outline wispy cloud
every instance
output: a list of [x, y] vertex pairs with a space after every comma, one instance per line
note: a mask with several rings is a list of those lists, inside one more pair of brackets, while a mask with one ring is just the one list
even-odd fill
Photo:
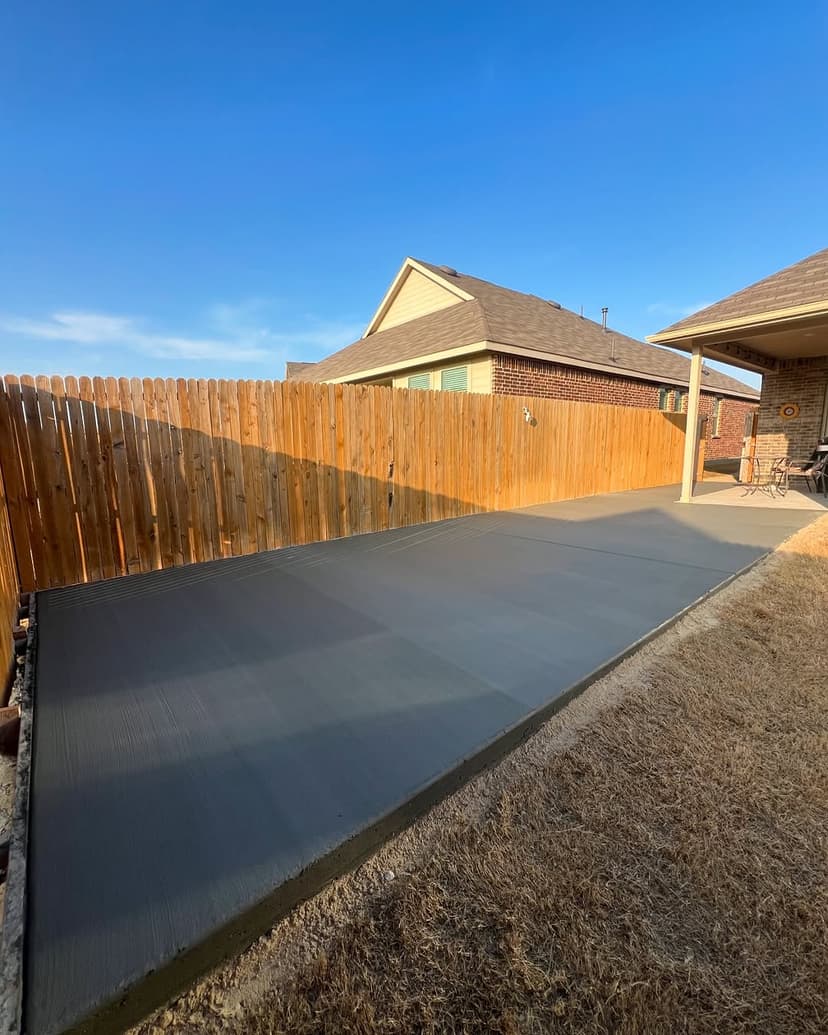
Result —
[[144, 319], [95, 311], [73, 310], [58, 311], [40, 319], [0, 313], [0, 332], [18, 339], [50, 341], [79, 346], [125, 348], [148, 357], [189, 361], [240, 362], [278, 361], [286, 357], [315, 359], [354, 340], [361, 332], [361, 326], [349, 321], [325, 321], [311, 315], [293, 322], [295, 330], [274, 329], [268, 317], [272, 317], [273, 302], [262, 299], [251, 299], [236, 304], [224, 303], [213, 305], [199, 322], [206, 326], [208, 333], [195, 335], [174, 334], [152, 329]]
[[695, 303], [689, 304], [680, 304], [669, 302], [658, 302], [652, 303], [647, 306], [647, 310], [648, 314], [674, 318], [676, 319], [690, 315], [712, 304], [709, 300]]
[[312, 353], [314, 358], [320, 358], [324, 354], [350, 344], [360, 336], [364, 328], [364, 320], [361, 324], [351, 320], [324, 320], [312, 314], [305, 314], [301, 319], [292, 321], [296, 326], [293, 330], [276, 329], [272, 327], [274, 311], [279, 308], [279, 303], [270, 299], [253, 298], [237, 303], [219, 303], [210, 308], [208, 315], [212, 325], [224, 335], [243, 340], [279, 352], [300, 352], [306, 355]]
[[131, 318], [97, 312], [66, 311], [53, 313], [43, 320], [12, 316], [0, 316], [0, 331], [30, 339], [48, 340], [87, 346], [111, 346], [126, 347], [154, 358], [197, 360], [233, 360], [244, 362], [260, 360], [267, 356], [267, 349], [228, 339], [172, 335], [144, 330], [139, 322]]

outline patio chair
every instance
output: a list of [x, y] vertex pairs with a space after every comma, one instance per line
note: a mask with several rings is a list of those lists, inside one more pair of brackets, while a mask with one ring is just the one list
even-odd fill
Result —
[[809, 461], [799, 464], [789, 461], [785, 474], [785, 491], [791, 478], [800, 478], [804, 479], [809, 492], [816, 493], [821, 487], [824, 495], [828, 496], [828, 453], [820, 453], [815, 461]]
[[771, 497], [775, 494], [783, 497], [786, 493], [788, 489], [788, 480], [792, 461], [786, 456], [781, 456], [773, 459], [770, 467], [769, 484]]

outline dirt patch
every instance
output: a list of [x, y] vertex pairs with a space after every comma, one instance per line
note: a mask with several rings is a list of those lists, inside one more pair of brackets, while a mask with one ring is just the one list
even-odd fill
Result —
[[740, 460], [733, 461], [712, 461], [705, 464], [703, 475], [702, 483], [715, 482], [723, 482], [734, 484], [738, 483], [738, 477], [740, 465]]
[[814, 1032], [828, 1030], [828, 765], [828, 689], [821, 649], [828, 627], [828, 518], [792, 538], [780, 551], [594, 685], [509, 758], [449, 799], [358, 869], [304, 905], [236, 960], [217, 971], [135, 1031], [429, 1032]]
[[[8, 840], [11, 833], [16, 777], [16, 756], [0, 755], [0, 842]], [[14, 704], [19, 703], [23, 676], [23, 658], [17, 660], [10, 694], [9, 703]], [[2, 918], [5, 904], [5, 881], [0, 886], [0, 918]]]

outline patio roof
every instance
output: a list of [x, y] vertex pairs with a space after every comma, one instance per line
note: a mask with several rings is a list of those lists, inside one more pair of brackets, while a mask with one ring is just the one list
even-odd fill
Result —
[[705, 355], [743, 368], [761, 372], [774, 370], [780, 360], [800, 359], [828, 354], [828, 249], [824, 249], [709, 306], [648, 337], [651, 343], [692, 351], [694, 344], [703, 346]]

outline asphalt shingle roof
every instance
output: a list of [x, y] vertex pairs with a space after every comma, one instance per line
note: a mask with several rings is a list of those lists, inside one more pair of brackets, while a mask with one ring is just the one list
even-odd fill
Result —
[[712, 304], [660, 331], [659, 335], [705, 324], [722, 322], [828, 300], [828, 249], [824, 249]]
[[[486, 340], [496, 352], [499, 345], [549, 354], [573, 365], [595, 364], [616, 369], [622, 377], [642, 374], [664, 380], [667, 384], [687, 384], [691, 362], [680, 354], [630, 338], [542, 298], [508, 289], [463, 273], [447, 273], [445, 269], [417, 259], [423, 267], [472, 296], [472, 301], [461, 301], [449, 307], [369, 335], [317, 363], [298, 372], [297, 377], [302, 380], [323, 381], [347, 376]], [[705, 375], [704, 388], [759, 398], [754, 388], [711, 368]]]
[[285, 368], [286, 366], [285, 375], [287, 379], [295, 378], [302, 370], [315, 365], [314, 363], [301, 361], [286, 361]]

